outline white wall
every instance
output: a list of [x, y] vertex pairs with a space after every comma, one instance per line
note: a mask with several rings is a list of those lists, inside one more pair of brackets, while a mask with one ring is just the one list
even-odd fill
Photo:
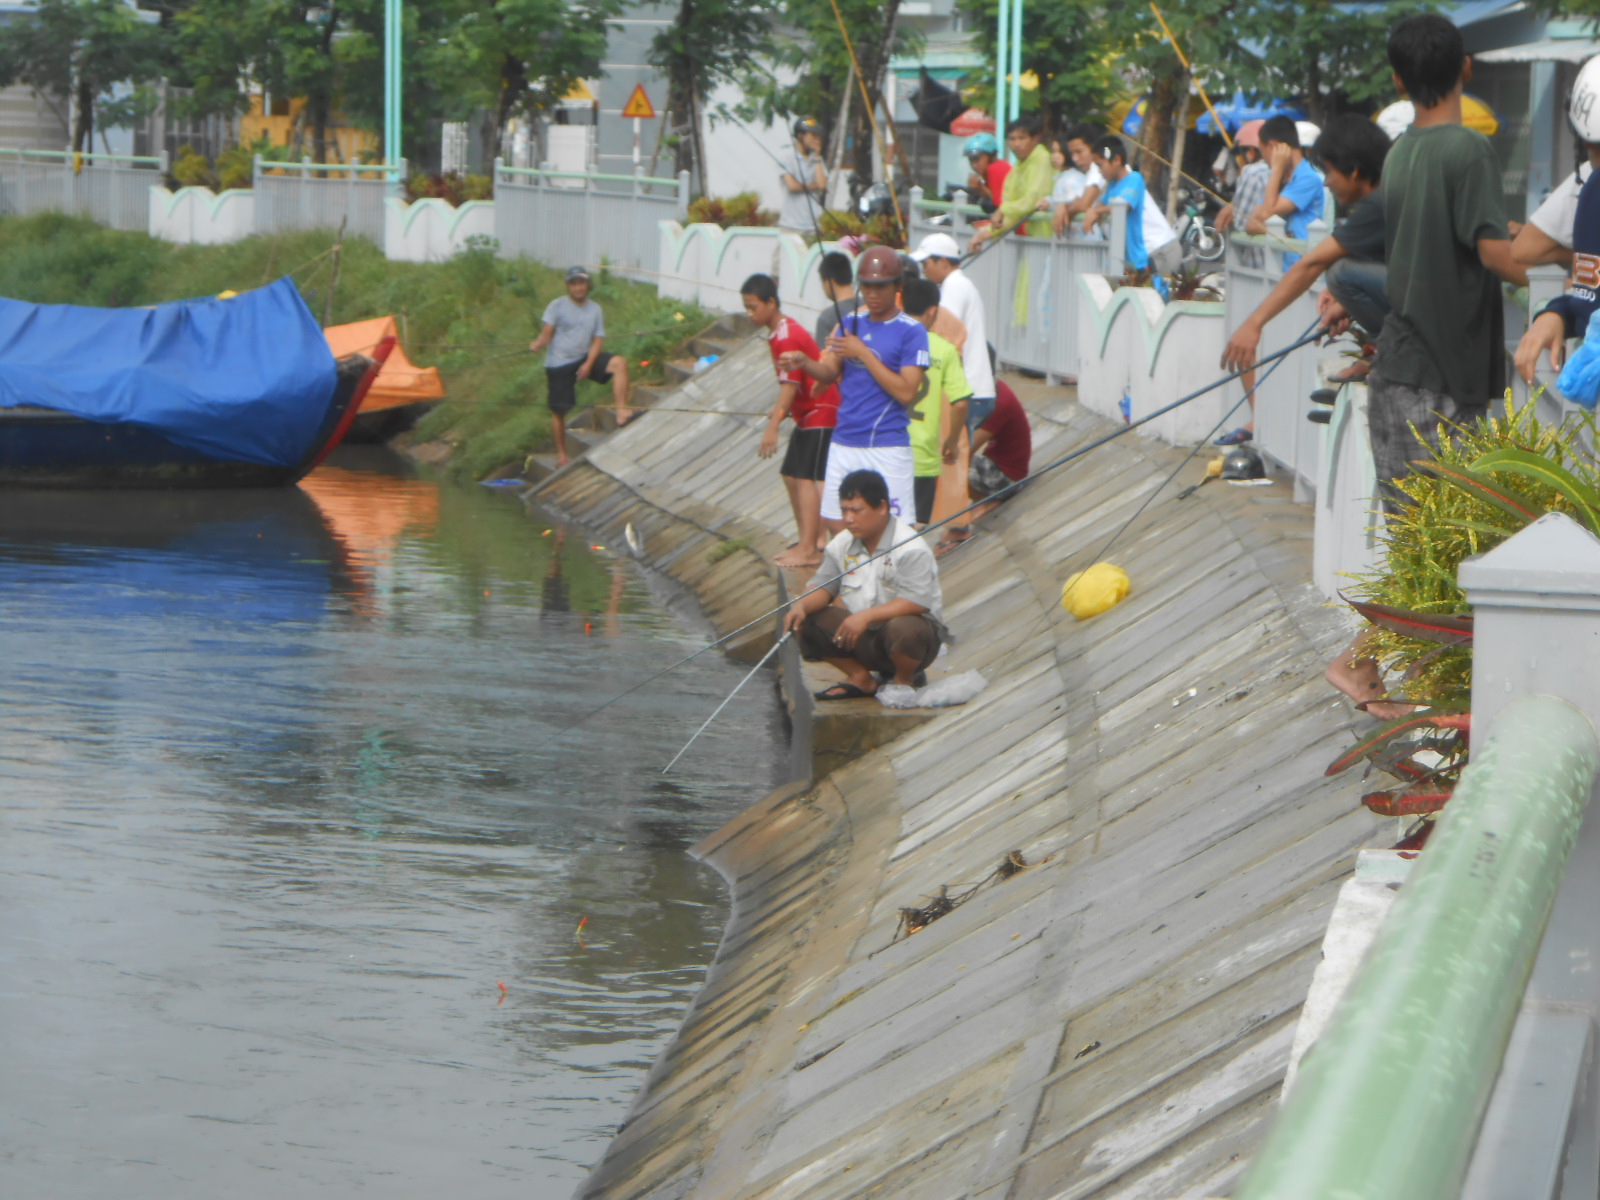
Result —
[[446, 260], [466, 248], [468, 239], [475, 237], [495, 238], [496, 234], [495, 207], [492, 202], [470, 201], [457, 208], [442, 199], [430, 198], [409, 203], [397, 197], [388, 197], [385, 202], [385, 253], [393, 261], [434, 262]]
[[204, 187], [185, 187], [173, 192], [164, 187], [150, 187], [149, 236], [177, 243], [211, 244], [228, 243], [250, 236], [255, 229], [254, 212], [255, 198], [251, 190], [230, 189], [218, 194]]

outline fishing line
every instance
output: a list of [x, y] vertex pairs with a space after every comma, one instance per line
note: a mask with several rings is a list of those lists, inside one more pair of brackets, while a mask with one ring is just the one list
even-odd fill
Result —
[[708, 717], [666, 766], [662, 770], [661, 774], [666, 775], [689, 749], [698, 738], [727, 706], [750, 679], [754, 677], [792, 636], [792, 631], [786, 631], [739, 682], [734, 687], [727, 696]]
[[[1065, 454], [1022, 481], [1017, 481], [914, 533], [902, 541], [873, 553], [858, 566], [881, 558], [913, 540], [951, 523], [982, 505], [1000, 498], [1107, 443], [1220, 387], [1265, 364], [1277, 361], [1317, 339], [1321, 333], [1311, 333], [1259, 360], [1250, 367], [1223, 377], [1146, 415]], [[686, 663], [748, 631], [789, 608], [796, 601], [819, 590], [825, 590], [850, 572], [844, 572], [787, 602], [771, 609], [680, 659], [585, 713], [529, 748], [536, 751], [588, 720]]]

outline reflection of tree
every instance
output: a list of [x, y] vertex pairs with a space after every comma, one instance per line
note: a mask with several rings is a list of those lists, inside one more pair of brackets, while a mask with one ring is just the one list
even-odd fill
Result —
[[550, 553], [542, 590], [541, 617], [545, 620], [571, 611], [571, 598], [562, 571], [564, 557], [565, 530], [556, 527], [553, 536], [553, 552]]

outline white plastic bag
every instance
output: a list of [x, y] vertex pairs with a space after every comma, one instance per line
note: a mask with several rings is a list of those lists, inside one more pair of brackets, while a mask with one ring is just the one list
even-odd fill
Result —
[[944, 707], [966, 704], [977, 696], [987, 684], [980, 671], [973, 670], [937, 680], [921, 689], [891, 683], [879, 687], [875, 695], [884, 706], [892, 708]]

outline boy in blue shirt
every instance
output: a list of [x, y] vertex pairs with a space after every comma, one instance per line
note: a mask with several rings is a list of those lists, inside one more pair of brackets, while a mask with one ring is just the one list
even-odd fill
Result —
[[1099, 221], [1109, 216], [1111, 203], [1119, 199], [1126, 200], [1128, 207], [1124, 260], [1130, 268], [1141, 270], [1151, 266], [1157, 274], [1168, 274], [1180, 268], [1182, 255], [1181, 247], [1159, 207], [1149, 199], [1142, 175], [1128, 166], [1125, 145], [1120, 137], [1108, 133], [1097, 139], [1092, 150], [1093, 157], [1108, 185], [1097, 203], [1085, 212], [1084, 233], [1089, 233]]
[[[1305, 239], [1311, 222], [1321, 217], [1324, 210], [1324, 179], [1306, 160], [1300, 144], [1298, 127], [1290, 117], [1279, 115], [1266, 120], [1259, 133], [1262, 152], [1271, 170], [1265, 200], [1255, 211], [1247, 216], [1246, 232], [1260, 236], [1268, 232], [1266, 221], [1274, 216], [1281, 216], [1285, 220], [1287, 237]], [[1299, 254], [1286, 254], [1283, 261], [1286, 269], [1299, 260]]]

